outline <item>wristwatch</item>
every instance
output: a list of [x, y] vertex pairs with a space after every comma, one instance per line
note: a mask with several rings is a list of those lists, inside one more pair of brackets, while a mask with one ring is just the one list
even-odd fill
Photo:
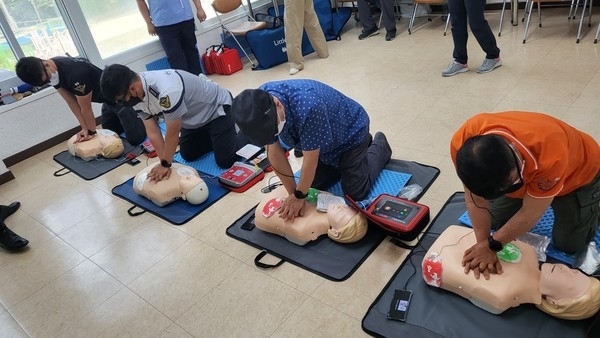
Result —
[[494, 239], [492, 235], [491, 234], [488, 238], [488, 245], [491, 251], [498, 252], [500, 251], [504, 248], [503, 247], [502, 243]]
[[160, 162], [161, 166], [167, 168], [171, 168], [171, 163], [163, 159]]
[[294, 193], [295, 198], [300, 199], [305, 199], [308, 195], [308, 193], [303, 193], [303, 192], [299, 190], [295, 190]]

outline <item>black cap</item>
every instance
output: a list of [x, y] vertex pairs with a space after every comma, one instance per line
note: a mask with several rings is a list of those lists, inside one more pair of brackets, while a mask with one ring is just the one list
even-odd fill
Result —
[[277, 113], [275, 104], [272, 96], [264, 90], [258, 89], [246, 89], [234, 98], [232, 104], [231, 111], [234, 121], [245, 135], [256, 145], [261, 146], [274, 143], [276, 134], [278, 133], [277, 124]]

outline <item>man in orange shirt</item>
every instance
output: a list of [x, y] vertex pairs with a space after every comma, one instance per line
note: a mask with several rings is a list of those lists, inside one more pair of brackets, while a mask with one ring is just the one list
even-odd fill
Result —
[[[482, 113], [471, 118], [456, 131], [451, 142], [451, 155], [458, 175], [464, 185], [466, 205], [478, 242], [465, 252], [462, 263], [467, 274], [472, 269], [477, 279], [482, 273], [487, 280], [490, 273], [502, 273], [502, 268], [496, 254], [504, 245], [531, 230], [550, 205], [554, 211], [554, 222], [552, 235], [555, 247], [567, 253], [574, 253], [585, 248], [593, 238], [599, 223], [600, 211], [600, 147], [592, 137], [557, 119], [540, 113], [521, 112]], [[492, 236], [491, 229], [497, 230]]]

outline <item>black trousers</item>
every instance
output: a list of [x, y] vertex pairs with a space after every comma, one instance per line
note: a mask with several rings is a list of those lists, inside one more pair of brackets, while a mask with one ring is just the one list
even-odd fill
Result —
[[134, 109], [129, 107], [124, 107], [117, 104], [107, 103], [103, 103], [102, 108], [101, 123], [103, 128], [111, 130], [118, 134], [125, 133], [128, 142], [133, 145], [139, 145], [145, 140], [146, 136], [145, 128], [143, 122], [139, 117]]
[[195, 24], [194, 19], [185, 21], [171, 25], [156, 27], [156, 32], [159, 38], [161, 44], [167, 56], [171, 68], [184, 70], [196, 75], [200, 75], [201, 71], [199, 52], [196, 47], [197, 42], [195, 32]]
[[[563, 252], [568, 253], [574, 253], [584, 249], [592, 240], [597, 230], [600, 219], [600, 173], [588, 184], [579, 188], [572, 192], [562, 196], [555, 197], [551, 205], [554, 212], [554, 223], [552, 231], [552, 237], [554, 245]], [[490, 211], [492, 215], [492, 226], [495, 230], [505, 224], [522, 206], [522, 199], [515, 199], [504, 196], [490, 201]]]
[[468, 61], [467, 44], [468, 37], [467, 26], [467, 22], [472, 33], [485, 53], [487, 59], [494, 59], [499, 57], [500, 51], [497, 46], [495, 37], [484, 15], [484, 12], [486, 4], [486, 0], [449, 0], [448, 5], [450, 16], [454, 46], [453, 56], [454, 60], [465, 65]]
[[325, 190], [335, 183], [341, 178], [342, 188], [343, 192], [349, 195], [352, 199], [357, 201], [362, 200], [366, 197], [383, 169], [388, 162], [391, 156], [391, 152], [387, 147], [387, 145], [373, 140], [371, 135], [368, 133], [362, 143], [357, 147], [341, 154], [338, 168], [323, 163], [319, 161], [313, 182], [312, 187], [321, 190]]
[[215, 158], [217, 165], [223, 168], [228, 168], [232, 166], [238, 158], [236, 151], [249, 143], [247, 137], [240, 132], [237, 134], [235, 124], [229, 115], [230, 105], [223, 105], [226, 115], [217, 118], [205, 125], [195, 129], [188, 129], [182, 128], [180, 136], [180, 155], [187, 161], [193, 161], [210, 151], [214, 151]]

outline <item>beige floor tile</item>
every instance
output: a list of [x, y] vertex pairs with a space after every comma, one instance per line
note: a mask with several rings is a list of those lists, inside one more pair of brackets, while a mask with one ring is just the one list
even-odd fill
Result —
[[598, 93], [600, 90], [600, 83], [590, 82], [583, 89], [580, 94], [573, 103], [573, 107], [591, 108], [598, 109]]
[[193, 338], [193, 336], [191, 335], [179, 326], [176, 324], [172, 324], [164, 330], [161, 334], [156, 337], [160, 338]]
[[598, 107], [591, 108], [591, 107], [586, 108], [572, 107], [567, 111], [563, 117], [564, 121], [581, 130], [589, 134], [594, 137], [596, 141], [600, 140], [600, 125], [598, 115]]
[[30, 247], [27, 251], [11, 255], [10, 259], [4, 260], [0, 267], [2, 271], [0, 275], [0, 301], [5, 308], [9, 309], [16, 304], [34, 293], [47, 284], [51, 282], [83, 261], [84, 257], [57, 237], [56, 237], [37, 247]]
[[358, 336], [369, 337], [366, 333], [359, 334], [361, 325], [361, 321], [350, 317], [347, 315], [312, 298], [308, 298], [299, 308], [299, 309], [290, 316], [277, 330], [271, 337], [360, 337]]
[[[54, 234], [22, 210], [19, 210], [5, 220], [5, 224], [15, 233], [27, 239], [30, 247], [38, 247], [54, 237], [56, 236]], [[12, 254], [2, 255], [0, 252], [0, 265], [2, 265], [5, 259], [11, 259]], [[10, 204], [7, 202], [1, 202], [5, 205]], [[15, 253], [17, 256], [19, 253]]]
[[8, 312], [0, 314], [0, 337], [23, 338], [27, 338], [29, 337], [23, 329], [14, 319]]
[[55, 169], [57, 170], [63, 168], [63, 166], [59, 163], [57, 162], [52, 158], [63, 151], [67, 150], [67, 142], [65, 142], [50, 148], [43, 152], [35, 155], [34, 157], [45, 162], [50, 165], [57, 168]]
[[29, 298], [10, 309], [12, 316], [26, 329], [28, 334], [33, 337], [55, 337], [66, 328], [76, 323], [76, 322], [119, 291], [124, 286], [93, 263], [87, 260], [45, 286]]
[[243, 265], [239, 269], [177, 320], [177, 324], [196, 337], [265, 337], [271, 334], [303, 303], [308, 296], [247, 266]]
[[[21, 209], [57, 235], [59, 234], [108, 205], [114, 197], [91, 186], [83, 182], [80, 178], [71, 176], [64, 176], [46, 183], [20, 196], [20, 200], [22, 204]], [[47, 192], [52, 192], [51, 199], [48, 195]]]
[[138, 277], [152, 266], [163, 259], [178, 247], [188, 240], [189, 236], [173, 228], [152, 216], [143, 224], [137, 227], [95, 254], [90, 259], [122, 283], [127, 285]]
[[204, 297], [240, 267], [243, 263], [197, 240], [192, 239], [150, 269], [129, 285], [130, 289], [172, 320], [176, 320], [184, 312], [193, 306], [199, 300]]
[[160, 335], [168, 326], [172, 324], [170, 320], [128, 289], [123, 287], [119, 292], [88, 314], [78, 322], [69, 327], [61, 334], [57, 337], [104, 337], [108, 338], [117, 337], [154, 337]]
[[53, 175], [57, 168], [45, 162], [34, 157], [32, 157], [21, 162], [9, 168], [15, 177], [16, 178], [4, 184], [0, 185], [0, 193], [4, 198], [12, 201], [17, 199], [22, 195], [50, 180], [54, 178]]
[[127, 233], [144, 223], [148, 222], [150, 214], [146, 213], [133, 217], [128, 215], [127, 211], [132, 205], [120, 200], [114, 199], [107, 206], [63, 232], [60, 236], [63, 240], [83, 254], [88, 258], [117, 239]]

